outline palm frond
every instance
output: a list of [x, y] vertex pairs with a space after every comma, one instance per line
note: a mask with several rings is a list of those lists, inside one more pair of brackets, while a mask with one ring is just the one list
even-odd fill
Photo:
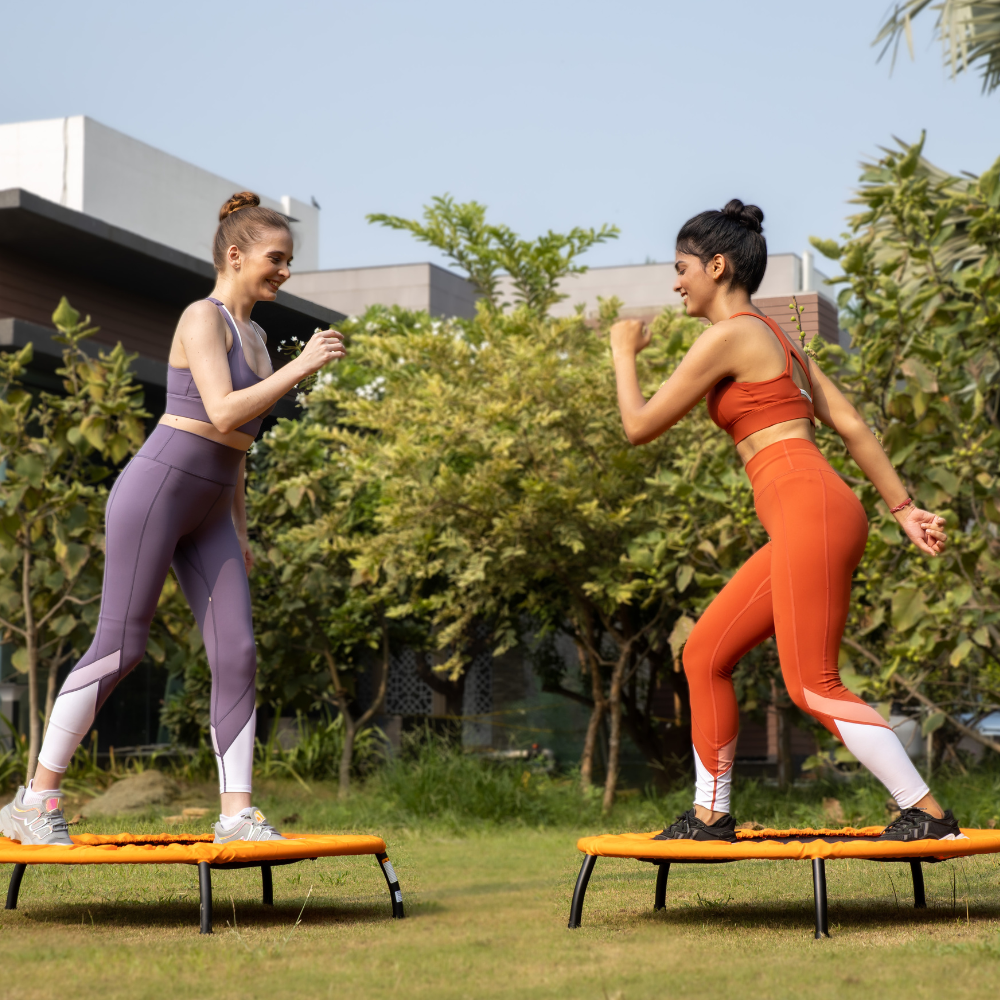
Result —
[[934, 4], [929, 0], [905, 0], [895, 6], [882, 25], [872, 45], [884, 43], [879, 56], [879, 61], [891, 49], [893, 67], [901, 38], [905, 38], [912, 59], [914, 55], [912, 36], [912, 19], [928, 8], [939, 12], [935, 29], [943, 44], [945, 65], [949, 66], [952, 77], [975, 66], [981, 69], [984, 93], [990, 93], [1000, 86], [1000, 0], [947, 0]]

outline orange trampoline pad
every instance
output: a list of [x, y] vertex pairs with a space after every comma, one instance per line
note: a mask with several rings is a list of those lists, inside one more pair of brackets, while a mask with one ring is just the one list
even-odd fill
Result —
[[583, 853], [596, 856], [648, 860], [697, 862], [706, 861], [837, 859], [846, 858], [877, 860], [942, 860], [979, 854], [1000, 852], [1000, 830], [963, 829], [964, 839], [903, 842], [877, 840], [884, 827], [867, 828], [737, 831], [737, 843], [723, 843], [686, 840], [654, 840], [658, 832], [582, 837], [577, 842], [577, 848]]
[[72, 837], [74, 846], [22, 845], [0, 836], [0, 863], [29, 864], [195, 864], [206, 862], [212, 865], [235, 863], [251, 864], [312, 859], [320, 857], [385, 854], [387, 848], [383, 839], [373, 836], [302, 835], [285, 834], [286, 840], [213, 844], [213, 834], [183, 836], [162, 834], [146, 835], [121, 834], [112, 836], [84, 835]]

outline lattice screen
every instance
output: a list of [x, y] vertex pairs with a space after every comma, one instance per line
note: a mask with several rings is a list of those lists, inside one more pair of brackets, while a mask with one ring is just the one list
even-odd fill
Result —
[[393, 654], [390, 659], [390, 667], [386, 692], [386, 713], [392, 715], [431, 715], [433, 707], [433, 691], [419, 676], [416, 669], [416, 653], [410, 649], [404, 649], [398, 654]]
[[491, 653], [482, 653], [473, 660], [468, 669], [465, 686], [463, 704], [463, 715], [481, 717], [463, 721], [463, 744], [467, 746], [489, 746], [492, 741], [492, 727], [489, 715], [493, 709], [493, 694], [492, 690], [493, 658]]

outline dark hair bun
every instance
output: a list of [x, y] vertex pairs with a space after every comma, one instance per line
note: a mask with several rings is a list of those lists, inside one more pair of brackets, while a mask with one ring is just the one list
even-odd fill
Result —
[[724, 215], [735, 220], [751, 232], [761, 233], [764, 215], [761, 209], [754, 205], [746, 205], [738, 199], [731, 199], [722, 210]]
[[248, 191], [233, 194], [222, 207], [219, 214], [219, 222], [243, 208], [248, 207], [256, 207], [260, 205], [260, 198], [255, 194]]

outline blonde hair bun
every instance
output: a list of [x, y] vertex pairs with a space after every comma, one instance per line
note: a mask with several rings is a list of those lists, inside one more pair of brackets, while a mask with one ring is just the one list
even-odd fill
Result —
[[220, 222], [241, 209], [248, 207], [256, 207], [260, 205], [260, 199], [258, 195], [248, 191], [244, 191], [232, 195], [221, 208], [219, 214], [219, 220]]

